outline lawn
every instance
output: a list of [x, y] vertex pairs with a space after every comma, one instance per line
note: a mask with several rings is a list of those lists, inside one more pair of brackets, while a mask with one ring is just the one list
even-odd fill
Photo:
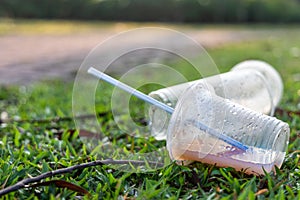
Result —
[[[2, 199], [63, 199], [78, 198], [85, 193], [84, 199], [229, 199], [300, 199], [300, 169], [299, 165], [300, 129], [300, 103], [300, 29], [284, 27], [286, 31], [268, 39], [234, 43], [207, 50], [222, 73], [228, 71], [233, 65], [247, 59], [261, 59], [273, 65], [280, 73], [284, 81], [285, 88], [283, 98], [279, 106], [281, 110], [275, 113], [276, 117], [290, 124], [291, 132], [290, 143], [283, 167], [277, 170], [276, 174], [272, 173], [261, 176], [246, 175], [231, 168], [220, 168], [200, 163], [195, 163], [189, 166], [178, 166], [174, 162], [152, 171], [125, 171], [114, 165], [98, 165], [43, 179], [44, 184], [38, 184], [15, 191], [3, 196]], [[83, 132], [75, 131], [76, 127], [72, 118], [72, 82], [52, 81], [47, 81], [28, 86], [2, 86], [0, 92], [0, 111], [1, 115], [0, 128], [0, 189], [13, 185], [22, 180], [29, 177], [34, 177], [46, 172], [96, 160], [102, 157], [92, 148], [93, 139], [89, 135], [83, 139]], [[157, 141], [153, 138], [136, 138], [125, 132], [120, 130], [114, 121], [110, 109], [110, 97], [113, 87], [104, 83], [97, 92], [96, 110], [102, 126], [101, 130], [105, 138], [111, 145], [128, 153], [132, 152], [139, 153], [151, 152], [165, 146], [165, 142]], [[131, 101], [132, 115], [138, 123], [145, 123], [140, 112], [146, 106], [140, 101], [133, 98]], [[149, 85], [141, 88], [145, 92], [150, 92], [154, 86]], [[104, 158], [116, 154], [106, 149]], [[269, 27], [276, 32], [281, 27]], [[80, 119], [89, 123], [89, 117]], [[176, 63], [181, 66], [185, 63]]]

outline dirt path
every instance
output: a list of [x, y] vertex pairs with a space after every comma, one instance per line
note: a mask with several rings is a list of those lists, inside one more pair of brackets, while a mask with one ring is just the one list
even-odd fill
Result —
[[[74, 77], [77, 71], [87, 54], [97, 45], [109, 37], [119, 32], [121, 30], [111, 29], [108, 28], [104, 30], [98, 29], [84, 33], [74, 34], [50, 35], [37, 34], [35, 35], [17, 34], [0, 36], [0, 84], [28, 84], [40, 80], [57, 78], [70, 79]], [[253, 38], [255, 34], [248, 30], [248, 31], [224, 29], [204, 29], [198, 30], [195, 28], [185, 28], [182, 32], [196, 40], [205, 47], [213, 47], [221, 44], [249, 39]], [[145, 36], [145, 40], [152, 37]], [[126, 45], [126, 41], [119, 46]], [[120, 47], [111, 47], [115, 49]]]

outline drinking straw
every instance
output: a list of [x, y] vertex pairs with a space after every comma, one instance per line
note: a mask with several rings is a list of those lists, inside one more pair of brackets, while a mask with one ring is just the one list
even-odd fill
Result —
[[[170, 114], [174, 112], [173, 108], [155, 99], [137, 90], [123, 83], [92, 67], [88, 68], [88, 73], [93, 75], [101, 80], [103, 80], [139, 98], [165, 111]], [[249, 148], [240, 142], [226, 135], [218, 133], [217, 131], [213, 129], [198, 121], [194, 122], [195, 126], [199, 129], [206, 132], [207, 133], [214, 136], [219, 139], [235, 147], [244, 151], [245, 151]]]

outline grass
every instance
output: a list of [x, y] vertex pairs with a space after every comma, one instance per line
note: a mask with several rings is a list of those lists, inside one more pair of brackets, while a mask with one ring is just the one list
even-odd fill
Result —
[[[291, 130], [290, 142], [287, 155], [282, 168], [277, 170], [277, 174], [271, 173], [261, 177], [248, 175], [238, 172], [231, 168], [220, 168], [200, 163], [195, 163], [189, 166], [178, 166], [174, 162], [154, 171], [142, 172], [126, 172], [114, 166], [107, 165], [88, 168], [46, 179], [47, 180], [63, 180], [80, 186], [86, 189], [91, 195], [84, 198], [103, 199], [184, 199], [300, 199], [300, 181], [299, 152], [300, 140], [299, 136], [300, 124], [300, 116], [293, 114], [289, 115], [277, 113], [277, 117], [289, 123]], [[9, 119], [14, 119], [8, 123], [1, 123], [0, 134], [0, 188], [6, 187], [28, 177], [35, 176], [48, 171], [70, 166], [89, 161], [99, 159], [99, 155], [95, 154], [90, 145], [93, 141], [83, 141], [79, 132], [71, 132], [76, 128], [73, 120], [25, 121], [35, 119], [52, 119], [58, 117], [62, 118], [72, 116], [72, 83], [63, 83], [59, 81], [51, 81], [25, 87], [3, 86], [0, 91], [0, 112], [3, 119], [7, 113]], [[265, 40], [250, 41], [226, 45], [208, 50], [221, 72], [227, 71], [235, 64], [246, 59], [261, 59], [273, 65], [282, 75], [285, 87], [284, 95], [279, 107], [290, 110], [299, 110], [300, 102], [300, 89], [299, 72], [300, 57], [299, 53], [300, 41], [297, 37], [300, 30], [294, 29], [282, 35]], [[113, 87], [103, 84], [99, 89], [96, 110], [103, 114], [98, 119], [102, 124], [102, 131], [108, 141], [115, 147], [125, 153], [135, 152], [139, 153], [152, 152], [165, 145], [165, 143], [157, 141], [153, 138], [146, 139], [133, 137], [121, 130], [117, 126], [110, 112], [110, 95]], [[1, 198], [5, 199], [64, 199], [77, 198], [79, 194], [67, 188], [61, 188], [51, 185], [34, 187], [19, 190], [8, 194]], [[142, 102], [132, 98], [133, 114], [137, 121], [142, 123], [140, 113], [144, 106]], [[141, 89], [146, 92], [152, 90], [151, 85]], [[117, 152], [104, 151], [106, 157]], [[106, 97], [100, 95], [105, 93]]]

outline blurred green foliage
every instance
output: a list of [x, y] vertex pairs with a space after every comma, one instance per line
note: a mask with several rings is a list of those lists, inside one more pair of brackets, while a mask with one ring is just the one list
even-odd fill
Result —
[[0, 16], [12, 18], [31, 18], [64, 19], [90, 19], [103, 20], [158, 21], [191, 22], [201, 22], [210, 23], [208, 22], [225, 23], [264, 22], [275, 22], [279, 23], [288, 22], [300, 22], [300, 0], [209, 0], [150, 0], [61, 0], [1, 0], [0, 5]]

